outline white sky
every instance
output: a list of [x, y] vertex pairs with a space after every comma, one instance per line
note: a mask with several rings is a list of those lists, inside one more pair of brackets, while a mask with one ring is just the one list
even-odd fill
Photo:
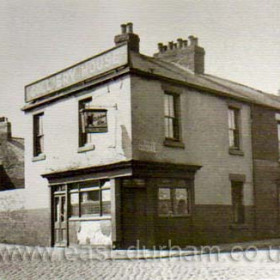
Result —
[[14, 136], [25, 136], [24, 114], [19, 110], [24, 104], [24, 86], [27, 84], [114, 46], [113, 40], [115, 35], [120, 33], [120, 23], [134, 22], [134, 31], [140, 36], [141, 52], [150, 56], [156, 52], [158, 42], [166, 43], [179, 37], [186, 38], [191, 34], [199, 37], [199, 44], [206, 49], [206, 73], [212, 74], [239, 82], [267, 92], [276, 93], [280, 87], [280, 27], [280, 0], [255, 1], [247, 0], [122, 0], [101, 1], [94, 0], [0, 0], [0, 66], [1, 70], [0, 81], [0, 114], [8, 117], [12, 123]]

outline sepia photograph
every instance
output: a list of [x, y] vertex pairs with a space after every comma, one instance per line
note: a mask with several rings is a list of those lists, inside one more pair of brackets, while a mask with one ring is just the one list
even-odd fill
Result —
[[280, 1], [238, 0], [110, 0], [0, 0], [0, 273], [0, 280], [101, 280], [105, 279], [126, 280], [209, 280], [280, 280]]

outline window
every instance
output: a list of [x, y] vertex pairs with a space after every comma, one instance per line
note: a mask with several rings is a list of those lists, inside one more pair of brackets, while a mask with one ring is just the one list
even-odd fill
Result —
[[232, 192], [232, 200], [233, 218], [233, 222], [236, 224], [243, 224], [245, 221], [245, 217], [243, 201], [243, 182], [233, 181], [231, 182]]
[[110, 181], [93, 181], [91, 182], [75, 184], [70, 185], [70, 216], [73, 217], [98, 216], [109, 215], [111, 212]]
[[185, 216], [190, 214], [190, 192], [189, 188], [187, 188], [184, 180], [181, 180], [181, 186], [178, 186], [178, 180], [165, 180], [165, 183], [159, 185], [162, 185], [158, 189], [158, 215], [162, 217], [179, 216]]
[[82, 99], [79, 103], [79, 135], [80, 133], [79, 140], [79, 146], [81, 147], [89, 143], [92, 143], [92, 134], [95, 133], [103, 133], [108, 131], [107, 118], [107, 110], [105, 109], [96, 109], [92, 108], [92, 100], [93, 99], [90, 98], [83, 100]]
[[164, 96], [164, 111], [165, 131], [165, 138], [173, 140], [180, 140], [179, 123], [178, 105], [179, 100], [179, 96], [174, 94], [169, 93], [165, 93]]
[[34, 115], [33, 123], [34, 137], [34, 150], [33, 152], [34, 156], [38, 156], [44, 153], [44, 142], [43, 123], [43, 118], [44, 114], [43, 113], [39, 113], [41, 114]]
[[229, 136], [229, 146], [231, 149], [235, 149], [239, 150], [240, 148], [240, 141], [239, 116], [240, 114], [239, 109], [230, 107], [228, 109], [228, 118]]

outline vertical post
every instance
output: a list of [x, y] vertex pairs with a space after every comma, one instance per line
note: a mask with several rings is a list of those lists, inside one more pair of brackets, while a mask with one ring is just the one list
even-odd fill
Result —
[[121, 179], [112, 179], [110, 180], [111, 190], [111, 219], [112, 237], [112, 241], [118, 248], [120, 244], [122, 239], [121, 217]]
[[65, 184], [65, 204], [66, 204], [65, 208], [66, 214], [65, 212], [66, 233], [66, 246], [70, 245], [69, 244], [69, 205], [70, 205], [69, 201], [69, 197], [68, 184]]
[[54, 200], [53, 189], [51, 185], [49, 185], [50, 197], [50, 246], [53, 247], [54, 245], [54, 233], [55, 235], [54, 230]]
[[146, 240], [147, 244], [146, 245], [149, 249], [156, 245], [155, 244], [155, 216], [157, 211], [156, 207], [157, 203], [157, 188], [155, 188], [156, 184], [155, 179], [151, 178], [152, 179], [146, 179], [146, 191], [147, 197], [146, 206], [147, 220], [146, 218], [147, 228], [147, 235]]

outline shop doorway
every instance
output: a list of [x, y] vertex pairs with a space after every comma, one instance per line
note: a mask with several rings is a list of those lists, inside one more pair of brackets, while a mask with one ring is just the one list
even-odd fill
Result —
[[54, 245], [58, 247], [64, 247], [68, 245], [68, 230], [67, 209], [67, 205], [66, 196], [65, 192], [60, 194], [54, 194], [53, 202], [54, 204], [54, 208], [53, 206], [54, 212]]
[[147, 199], [146, 194], [146, 188], [123, 188], [122, 195], [122, 222], [123, 242], [123, 246], [126, 248], [134, 246], [141, 248], [147, 245], [147, 207], [146, 203]]

